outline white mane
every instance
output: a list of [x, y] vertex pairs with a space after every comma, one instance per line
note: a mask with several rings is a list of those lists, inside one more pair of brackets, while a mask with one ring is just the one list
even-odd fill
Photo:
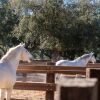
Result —
[[18, 46], [10, 48], [6, 54], [1, 58], [1, 61], [6, 61], [12, 58], [13, 57], [15, 57], [15, 54], [16, 50], [14, 50], [20, 47], [20, 45], [18, 45]]
[[80, 60], [89, 58], [91, 56], [89, 54], [86, 54], [82, 55], [82, 56], [75, 59], [76, 60]]
[[60, 60], [56, 62], [56, 66], [84, 66], [85, 67], [89, 61], [93, 58], [93, 53], [88, 53], [90, 54], [85, 54], [80, 57], [77, 58], [73, 60]]

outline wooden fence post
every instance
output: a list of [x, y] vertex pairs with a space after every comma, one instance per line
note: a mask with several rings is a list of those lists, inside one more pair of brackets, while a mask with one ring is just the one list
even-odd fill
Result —
[[62, 80], [64, 81], [60, 80], [60, 83], [57, 84], [57, 89], [58, 93], [57, 100], [97, 100], [97, 79], [64, 79]]
[[[53, 73], [47, 73], [46, 78], [46, 83], [53, 83], [54, 85], [55, 81], [55, 74]], [[49, 89], [46, 91], [46, 98], [45, 96], [46, 100], [54, 100], [54, 90], [51, 89], [53, 88]], [[51, 87], [52, 87], [52, 86], [51, 85]]]
[[27, 73], [23, 73], [22, 76], [23, 76], [23, 80], [21, 81], [26, 82], [27, 80]]
[[98, 80], [98, 100], [100, 100], [100, 68], [87, 68], [86, 71], [86, 77], [89, 78], [97, 78]]

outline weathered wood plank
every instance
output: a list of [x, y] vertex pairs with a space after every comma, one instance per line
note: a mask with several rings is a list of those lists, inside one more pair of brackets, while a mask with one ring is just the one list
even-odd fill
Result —
[[27, 90], [33, 90], [46, 91], [55, 91], [57, 89], [55, 87], [57, 86], [53, 83], [54, 84], [50, 83], [32, 83], [28, 82], [30, 83], [26, 82], [16, 82], [15, 86], [14, 84], [14, 89]]
[[[46, 78], [46, 83], [49, 83], [54, 84], [55, 82], [55, 74], [53, 73], [47, 73]], [[46, 100], [54, 100], [54, 91], [51, 87], [52, 91], [48, 91], [50, 90], [46, 91], [46, 98], [45, 96]]]
[[86, 68], [84, 67], [73, 67], [59, 66], [38, 66], [24, 65], [26, 66], [22, 65], [24, 66], [19, 66], [17, 72], [24, 73], [57, 73], [70, 74], [81, 74], [81, 72], [84, 76]]
[[57, 100], [97, 100], [97, 87], [98, 89], [97, 84], [97, 79], [64, 79], [59, 81], [61, 82], [57, 84], [58, 97]]
[[100, 63], [93, 63], [95, 64], [91, 63], [89, 63], [88, 62], [87, 67], [100, 67]]
[[98, 100], [100, 100], [100, 68], [88, 68], [86, 71], [86, 77], [89, 78], [97, 78], [98, 80]]
[[[11, 98], [11, 100], [28, 100], [26, 99], [21, 99]], [[6, 100], [5, 98], [4, 100]]]

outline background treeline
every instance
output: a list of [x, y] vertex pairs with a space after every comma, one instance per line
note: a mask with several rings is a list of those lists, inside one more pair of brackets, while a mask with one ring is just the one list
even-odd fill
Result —
[[36, 58], [41, 58], [43, 59], [48, 58], [52, 58], [52, 54], [56, 51], [55, 56], [56, 58], [57, 53], [66, 58], [73, 59], [77, 56], [79, 56], [84, 53], [87, 52], [93, 51], [98, 57], [99, 59], [100, 47], [100, 4], [99, 0], [63, 0], [39, 0], [42, 2], [36, 2], [36, 0], [9, 0], [9, 2], [6, 0], [1, 0], [0, 3], [0, 55], [2, 56], [7, 50], [9, 48], [20, 43], [21, 42], [25, 42], [26, 44], [26, 48], [28, 48], [34, 56]]

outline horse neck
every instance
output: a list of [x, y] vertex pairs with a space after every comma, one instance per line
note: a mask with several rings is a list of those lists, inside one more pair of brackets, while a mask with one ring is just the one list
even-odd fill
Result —
[[22, 52], [19, 52], [15, 54], [14, 57], [10, 57], [9, 59], [9, 57], [6, 59], [1, 59], [1, 61], [6, 63], [11, 67], [12, 67], [13, 70], [16, 70], [19, 64], [19, 62], [20, 58], [19, 60], [20, 54]]
[[13, 58], [9, 61], [12, 66], [16, 66], [15, 67], [16, 70], [19, 64], [19, 57], [18, 56], [20, 55], [18, 55], [14, 58]]
[[86, 59], [82, 59], [78, 58], [77, 60], [76, 58], [77, 63], [79, 66], [83, 66], [83, 67], [87, 66], [89, 60], [88, 59], [84, 60]]
[[19, 60], [20, 56], [20, 53], [16, 54], [15, 60], [13, 57], [11, 61], [10, 61], [12, 66], [15, 66], [15, 69], [17, 69], [19, 64], [20, 58]]

